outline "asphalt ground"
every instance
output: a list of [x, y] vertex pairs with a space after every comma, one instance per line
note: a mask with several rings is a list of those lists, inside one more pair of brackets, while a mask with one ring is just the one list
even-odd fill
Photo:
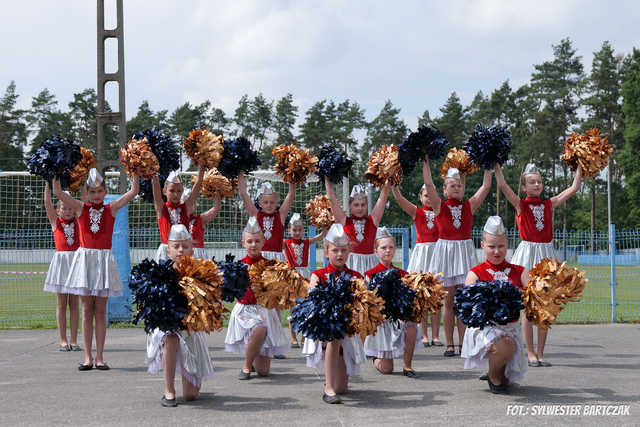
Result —
[[363, 365], [359, 376], [353, 377], [342, 405], [328, 405], [322, 402], [323, 375], [306, 365], [298, 350], [291, 350], [285, 360], [273, 360], [271, 376], [243, 381], [236, 379], [242, 363], [241, 356], [224, 352], [224, 331], [210, 334], [208, 343], [217, 376], [203, 384], [200, 397], [195, 402], [182, 402], [179, 379], [176, 383], [179, 407], [165, 409], [159, 404], [163, 393], [163, 376], [147, 374], [144, 362], [146, 337], [142, 329], [109, 329], [107, 335], [105, 358], [112, 370], [79, 372], [76, 367], [82, 360], [83, 352], [59, 352], [55, 330], [0, 330], [0, 425], [87, 425], [94, 426], [221, 425], [245, 426], [266, 425], [299, 426], [452, 425], [640, 425], [640, 324], [609, 324], [604, 325], [556, 325], [550, 332], [545, 357], [554, 366], [529, 369], [524, 381], [507, 395], [491, 395], [486, 383], [477, 379], [481, 372], [464, 370], [460, 357], [443, 358], [443, 347], [420, 348], [414, 358], [414, 369], [420, 374], [416, 380], [402, 376], [400, 361], [396, 361], [396, 373], [386, 376], [377, 373], [369, 362]]

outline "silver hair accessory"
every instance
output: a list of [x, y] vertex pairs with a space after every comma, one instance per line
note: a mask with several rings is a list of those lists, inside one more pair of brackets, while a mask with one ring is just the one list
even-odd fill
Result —
[[529, 174], [539, 174], [539, 173], [535, 165], [536, 164], [530, 163], [526, 165], [523, 173], [524, 175]]
[[449, 168], [446, 175], [446, 179], [448, 178], [461, 179], [461, 177], [458, 169], [456, 168]]
[[192, 236], [189, 233], [185, 225], [181, 224], [176, 224], [171, 227], [168, 239], [168, 241], [175, 241], [192, 240]]
[[364, 187], [358, 184], [357, 184], [352, 187], [352, 189], [350, 195], [351, 198], [364, 197], [366, 198], [366, 193]]
[[336, 246], [344, 246], [349, 245], [349, 239], [344, 230], [344, 227], [340, 224], [332, 224], [325, 237], [325, 241], [329, 242]]
[[293, 213], [291, 218], [290, 220], [290, 224], [302, 224], [302, 219], [300, 214], [298, 213]]
[[421, 186], [421, 190], [419, 191], [425, 191], [427, 189], [426, 184], [424, 184]]
[[376, 240], [389, 237], [393, 238], [393, 236], [388, 230], [386, 227], [379, 227], [377, 230], [376, 234], [375, 239]]
[[182, 181], [180, 180], [180, 176], [178, 171], [171, 171], [168, 176], [166, 180], [166, 183], [182, 184]]
[[506, 234], [506, 230], [502, 218], [499, 216], [490, 216], [487, 220], [484, 226], [483, 231], [489, 234], [499, 236]]
[[181, 197], [181, 201], [186, 201], [189, 196], [191, 192], [191, 189], [185, 188]]
[[92, 187], [96, 187], [100, 185], [104, 182], [104, 180], [102, 176], [96, 168], [91, 168], [93, 169], [90, 169], [88, 177], [86, 182], [87, 186]]
[[262, 233], [262, 231], [255, 216], [253, 216], [249, 218], [247, 223], [243, 231], [244, 232], [252, 234], [255, 233]]
[[259, 197], [263, 195], [267, 195], [275, 193], [275, 192], [271, 183], [267, 181], [263, 182], [259, 188], [258, 193], [258, 197]]

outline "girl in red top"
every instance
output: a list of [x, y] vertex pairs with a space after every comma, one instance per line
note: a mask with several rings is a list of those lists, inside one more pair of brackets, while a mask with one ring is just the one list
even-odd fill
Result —
[[[189, 196], [186, 200], [182, 200], [182, 195], [184, 190], [183, 185], [178, 172], [172, 171], [165, 182], [164, 188], [161, 188], [159, 179], [157, 175], [152, 178], [152, 187], [154, 202], [154, 206], [160, 233], [161, 243], [156, 252], [155, 259], [157, 262], [167, 259], [166, 251], [169, 233], [172, 225], [179, 224], [187, 225], [188, 220], [193, 214], [195, 210], [195, 204], [200, 192], [205, 169], [199, 168], [197, 179]], [[163, 201], [163, 195], [167, 198], [166, 202]]]
[[[63, 288], [69, 273], [74, 254], [79, 245], [77, 214], [71, 207], [65, 205], [62, 201], [58, 201], [57, 211], [52, 204], [49, 184], [45, 182], [44, 199], [44, 205], [53, 233], [56, 251], [50, 263], [44, 285], [44, 291], [57, 293], [56, 317], [60, 341], [59, 351], [78, 351], [82, 350], [77, 344], [77, 336], [79, 316], [78, 305], [78, 296], [63, 292]], [[68, 303], [70, 318], [70, 343], [66, 337], [66, 309]]]
[[[423, 162], [423, 176], [429, 198], [435, 215], [439, 236], [427, 271], [435, 273], [442, 272], [443, 286], [448, 287], [448, 292], [445, 298], [443, 311], [445, 335], [447, 348], [443, 356], [451, 357], [456, 355], [453, 338], [454, 320], [453, 306], [455, 290], [464, 283], [467, 272], [477, 263], [475, 249], [471, 237], [473, 214], [485, 199], [491, 188], [491, 171], [485, 169], [482, 185], [469, 200], [462, 201], [465, 191], [464, 179], [460, 177], [458, 169], [453, 168], [449, 169], [443, 184], [443, 193], [447, 200], [441, 200], [433, 184], [428, 159]], [[459, 342], [459, 349], [461, 349], [464, 336], [464, 323], [458, 318], [457, 323]]]
[[[374, 367], [383, 374], [391, 374], [393, 370], [393, 359], [403, 357], [403, 375], [415, 379], [416, 374], [412, 367], [412, 359], [416, 345], [417, 328], [415, 322], [392, 321], [388, 319], [382, 325], [377, 327], [377, 333], [373, 336], [367, 336], [364, 343], [364, 349], [366, 356], [374, 357]], [[380, 261], [377, 266], [365, 273], [365, 279], [370, 281], [376, 274], [391, 268], [395, 268], [392, 263], [396, 251], [395, 240], [385, 227], [380, 227], [377, 232], [375, 244], [375, 251]], [[407, 272], [398, 268], [400, 277], [406, 276]]]
[[258, 191], [258, 204], [260, 209], [256, 208], [247, 191], [246, 179], [243, 173], [238, 174], [238, 191], [250, 217], [256, 217], [260, 228], [265, 239], [262, 254], [266, 259], [276, 259], [285, 262], [283, 251], [284, 233], [285, 235], [284, 223], [291, 207], [295, 196], [295, 185], [290, 182], [288, 192], [279, 209], [278, 210], [279, 195], [274, 190], [272, 186], [269, 182], [264, 182]]
[[[193, 258], [209, 259], [208, 255], [204, 246], [204, 242], [205, 226], [214, 219], [217, 214], [219, 213], [221, 205], [221, 200], [219, 195], [214, 200], [213, 206], [208, 210], [200, 214], [194, 215], [188, 218], [186, 226], [193, 240]], [[184, 192], [186, 194], [188, 190]]]
[[[527, 367], [522, 349], [522, 343], [519, 323], [517, 320], [506, 325], [488, 325], [482, 329], [471, 327], [467, 328], [465, 334], [462, 355], [465, 360], [465, 369], [488, 369], [487, 379], [491, 391], [495, 393], [506, 393], [509, 382], [514, 382], [523, 380]], [[486, 256], [485, 262], [472, 268], [467, 275], [464, 285], [470, 285], [480, 281], [507, 281], [520, 288], [526, 287], [529, 279], [529, 270], [521, 266], [506, 263], [507, 241], [505, 229], [501, 217], [493, 216], [488, 218], [483, 230], [482, 248]]]
[[[408, 201], [401, 193], [397, 186], [392, 187], [392, 192], [398, 204], [414, 221], [417, 236], [415, 245], [412, 251], [408, 267], [408, 272], [429, 272], [429, 265], [438, 237], [438, 230], [435, 220], [436, 216], [432, 209], [426, 189], [426, 185], [423, 184], [419, 193], [419, 199], [424, 207], [419, 207]], [[423, 318], [420, 325], [423, 337], [422, 344], [426, 347], [443, 345], [439, 338], [441, 311], [440, 310], [430, 315], [432, 334], [432, 340], [429, 342], [427, 327], [427, 316]]]
[[[323, 401], [329, 404], [342, 403], [338, 395], [347, 392], [349, 376], [357, 373], [361, 363], [365, 360], [362, 340], [358, 333], [353, 336], [327, 342], [320, 342], [306, 338], [304, 343], [302, 354], [307, 357], [307, 366], [325, 370], [325, 383]], [[352, 278], [363, 278], [361, 274], [347, 267], [346, 263], [349, 256], [350, 240], [341, 224], [333, 224], [328, 231], [324, 242], [325, 255], [329, 260], [327, 267], [316, 270], [312, 273], [310, 281], [310, 289], [319, 286], [326, 286], [331, 274], [339, 275], [343, 273]]]
[[367, 198], [364, 188], [359, 185], [354, 185], [349, 198], [349, 210], [351, 215], [347, 216], [337, 199], [331, 181], [325, 176], [325, 185], [332, 212], [336, 222], [342, 225], [351, 242], [349, 258], [346, 265], [350, 268], [362, 274], [377, 265], [378, 260], [374, 252], [374, 245], [377, 228], [383, 215], [389, 192], [389, 185], [385, 185], [382, 189], [379, 197], [370, 215], [367, 215]]
[[92, 370], [94, 363], [92, 348], [93, 323], [95, 318], [96, 351], [95, 368], [102, 370], [110, 369], [103, 359], [103, 352], [106, 333], [106, 311], [108, 296], [122, 296], [122, 282], [111, 249], [113, 229], [116, 212], [136, 196], [139, 190], [139, 178], [135, 174], [130, 178], [133, 180], [131, 189], [112, 203], [104, 205], [104, 199], [107, 193], [104, 179], [94, 167], [90, 172], [86, 184], [89, 203], [84, 203], [75, 199], [63, 191], [58, 180], [53, 181], [54, 194], [74, 211], [82, 211], [78, 219], [80, 246], [75, 253], [68, 277], [63, 288], [65, 292], [81, 295], [83, 314], [83, 322], [82, 326], [85, 356], [85, 360], [78, 368], [82, 371]]
[[[284, 354], [288, 347], [288, 340], [277, 311], [258, 305], [250, 284], [243, 298], [235, 304], [230, 316], [227, 333], [225, 340], [225, 351], [244, 354], [245, 358], [239, 377], [240, 380], [250, 380], [252, 366], [259, 376], [265, 376], [269, 373], [271, 357]], [[247, 256], [241, 260], [249, 266], [264, 259], [261, 253], [265, 240], [256, 218], [251, 217], [243, 231], [242, 243], [247, 252]]]
[[[553, 209], [563, 204], [580, 189], [582, 174], [582, 169], [578, 165], [572, 186], [552, 198], [544, 200], [540, 199], [543, 187], [541, 176], [533, 164], [528, 164], [521, 176], [520, 184], [526, 198], [522, 201], [506, 183], [500, 167], [496, 166], [496, 179], [500, 188], [505, 196], [516, 210], [517, 220], [521, 241], [514, 253], [511, 260], [512, 263], [531, 269], [544, 258], [555, 258], [555, 252], [553, 244]], [[523, 323], [523, 330], [528, 351], [529, 366], [535, 367], [542, 366], [552, 366], [542, 358], [548, 331], [538, 327], [538, 348], [536, 353], [533, 343], [533, 326], [524, 318]]]

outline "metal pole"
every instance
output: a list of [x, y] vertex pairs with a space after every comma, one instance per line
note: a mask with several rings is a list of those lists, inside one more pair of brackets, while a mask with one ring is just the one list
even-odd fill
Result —
[[[316, 244], [312, 243], [309, 248], [309, 258], [308, 260], [309, 264], [309, 268], [311, 272], [315, 271], [317, 269], [316, 264]], [[310, 237], [316, 235], [316, 230], [314, 226], [309, 226], [308, 229], [308, 234]]]
[[402, 228], [402, 237], [403, 259], [403, 270], [407, 270], [409, 262], [410, 255], [409, 254], [409, 229], [407, 228]]
[[368, 214], [372, 214], [371, 213], [373, 209], [373, 195], [374, 197], [373, 190], [373, 186], [370, 182], [367, 185], [367, 192], [368, 210]]
[[612, 322], [616, 322], [617, 313], [616, 312], [617, 305], [616, 294], [616, 280], [615, 259], [616, 255], [615, 234], [615, 224], [610, 224], [609, 231], [610, 260], [611, 300], [612, 309], [611, 312], [611, 316]]

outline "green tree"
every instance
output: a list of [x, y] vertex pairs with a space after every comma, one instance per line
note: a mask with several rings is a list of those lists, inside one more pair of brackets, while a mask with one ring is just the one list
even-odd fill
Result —
[[238, 106], [235, 111], [233, 121], [237, 129], [234, 134], [238, 136], [242, 136], [247, 138], [251, 138], [254, 134], [254, 130], [252, 126], [251, 117], [251, 103], [247, 94], [245, 94], [239, 99]]
[[168, 130], [168, 124], [167, 120], [168, 112], [167, 110], [162, 110], [155, 112], [151, 109], [148, 101], [144, 99], [138, 108], [137, 114], [127, 122], [127, 130], [129, 134], [150, 129], [155, 126], [161, 128], [166, 131]]
[[312, 105], [305, 113], [305, 120], [300, 126], [300, 134], [299, 138], [302, 145], [313, 151], [323, 145], [331, 142], [330, 140], [329, 131], [330, 125], [326, 115], [325, 114], [326, 100], [322, 100]]
[[23, 149], [26, 145], [28, 134], [27, 125], [25, 121], [25, 111], [16, 108], [17, 101], [19, 96], [16, 92], [16, 86], [13, 80], [7, 87], [4, 94], [0, 99], [0, 170], [24, 170], [26, 167], [23, 157]]
[[441, 131], [446, 137], [452, 147], [461, 147], [466, 137], [467, 123], [467, 117], [465, 113], [465, 110], [456, 92], [451, 93], [444, 106], [440, 108], [441, 116], [433, 120], [433, 125]]
[[640, 158], [638, 154], [640, 150], [640, 50], [634, 48], [629, 60], [622, 86], [622, 108], [625, 119], [624, 139], [625, 145], [620, 157], [621, 168], [624, 174], [629, 196], [629, 202], [628, 209], [626, 209], [628, 223], [636, 227], [640, 224]]
[[55, 135], [72, 140], [74, 140], [73, 126], [73, 122], [69, 114], [61, 111], [57, 108], [58, 102], [52, 94], [45, 88], [36, 96], [32, 98], [31, 109], [26, 112], [25, 118], [30, 132], [32, 136], [31, 141], [31, 153], [38, 149], [44, 141]]
[[261, 152], [268, 132], [272, 125], [273, 101], [267, 100], [261, 93], [249, 103], [249, 118], [251, 125], [252, 132], [250, 136], [256, 145], [256, 149]]

